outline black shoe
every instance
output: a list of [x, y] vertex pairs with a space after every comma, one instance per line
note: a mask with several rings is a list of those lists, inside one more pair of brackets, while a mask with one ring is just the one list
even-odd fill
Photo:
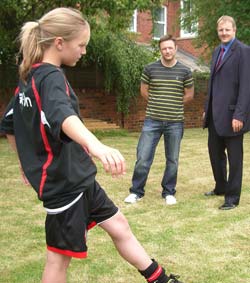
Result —
[[216, 195], [213, 189], [212, 191], [206, 192], [203, 194], [206, 196], [215, 196]]
[[212, 191], [206, 192], [203, 194], [206, 196], [222, 196], [225, 194], [223, 193], [215, 193], [215, 192], [213, 189]]
[[178, 275], [170, 274], [168, 278], [169, 278], [167, 282], [165, 283], [184, 283], [182, 282], [177, 279], [181, 276]]
[[221, 210], [228, 210], [236, 208], [237, 205], [230, 203], [226, 203], [226, 202], [218, 208]]

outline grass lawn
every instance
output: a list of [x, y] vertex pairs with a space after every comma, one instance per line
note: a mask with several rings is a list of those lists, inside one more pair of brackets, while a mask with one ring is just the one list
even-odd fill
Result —
[[[223, 202], [223, 197], [216, 197], [206, 198], [203, 193], [212, 189], [214, 184], [207, 149], [207, 131], [200, 129], [186, 129], [181, 148], [179, 172], [177, 190], [177, 205], [169, 207], [165, 205], [164, 201], [161, 197], [161, 180], [164, 168], [164, 160], [163, 141], [159, 144], [153, 165], [151, 169], [146, 188], [146, 195], [141, 201], [133, 205], [127, 205], [123, 201], [128, 194], [134, 166], [138, 133], [122, 133], [117, 136], [113, 134], [105, 135], [97, 133], [104, 143], [119, 149], [127, 160], [127, 173], [123, 178], [114, 179], [110, 176], [106, 175], [99, 162], [97, 179], [128, 219], [133, 231], [151, 256], [156, 259], [170, 272], [181, 275], [181, 279], [185, 283], [250, 283], [250, 134], [245, 135], [244, 171], [241, 201], [239, 207], [230, 211], [221, 211], [217, 209]], [[0, 235], [0, 283], [36, 283], [40, 281], [45, 259], [45, 248], [44, 223], [45, 213], [41, 203], [37, 199], [33, 189], [22, 184], [15, 156], [7, 144], [6, 139], [0, 138], [0, 206], [1, 210]], [[88, 232], [88, 258], [84, 260], [73, 259], [68, 274], [68, 283], [86, 282], [91, 283], [128, 283], [143, 283], [143, 279], [136, 270], [120, 258], [108, 236], [99, 228], [95, 228]]]

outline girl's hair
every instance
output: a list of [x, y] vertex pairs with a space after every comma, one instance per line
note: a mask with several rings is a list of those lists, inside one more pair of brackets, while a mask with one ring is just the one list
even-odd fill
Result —
[[22, 56], [22, 61], [19, 67], [19, 74], [21, 79], [25, 81], [30, 70], [33, 64], [41, 62], [43, 58], [44, 50], [50, 46], [53, 42], [56, 37], [62, 37], [64, 40], [69, 41], [75, 38], [79, 31], [79, 26], [86, 26], [86, 28], [89, 28], [88, 22], [83, 18], [82, 14], [78, 10], [70, 8], [57, 8], [52, 10], [43, 16], [40, 20], [36, 21], [28, 22], [23, 25], [19, 38], [20, 42], [20, 48], [19, 52]]

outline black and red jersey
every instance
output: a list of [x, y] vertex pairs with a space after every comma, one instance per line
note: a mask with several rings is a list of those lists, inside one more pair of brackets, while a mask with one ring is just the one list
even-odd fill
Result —
[[68, 204], [82, 192], [86, 190], [94, 181], [96, 173], [96, 167], [90, 157], [81, 146], [73, 141], [63, 133], [61, 128], [64, 120], [71, 115], [77, 115], [80, 119], [79, 112], [79, 105], [77, 97], [65, 77], [62, 69], [48, 63], [34, 65], [27, 79], [27, 84], [20, 82], [14, 96], [8, 105], [1, 123], [1, 131], [7, 134], [14, 134], [16, 139], [17, 149], [23, 170], [25, 174], [32, 186], [36, 190], [39, 199], [43, 201], [45, 207], [50, 208], [54, 208], [61, 207]]

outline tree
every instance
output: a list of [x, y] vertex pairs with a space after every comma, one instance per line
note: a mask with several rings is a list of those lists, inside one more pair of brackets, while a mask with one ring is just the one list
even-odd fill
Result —
[[18, 50], [18, 45], [16, 39], [24, 22], [31, 21], [38, 19], [46, 12], [53, 8], [61, 6], [68, 7], [77, 7], [84, 15], [90, 24], [92, 36], [88, 46], [87, 55], [82, 62], [84, 64], [96, 64], [104, 73], [106, 90], [111, 91], [117, 95], [117, 107], [119, 112], [124, 113], [128, 113], [129, 106], [131, 98], [137, 96], [139, 92], [140, 75], [144, 65], [153, 60], [152, 53], [142, 47], [137, 46], [129, 37], [128, 29], [134, 9], [143, 10], [151, 10], [161, 4], [162, 0], [91, 0], [42, 0], [1, 0], [0, 5], [0, 64], [16, 64], [15, 59], [15, 55]]
[[88, 50], [86, 58], [88, 64], [93, 59], [93, 63], [97, 63], [99, 68], [101, 69], [105, 77], [105, 87], [106, 91], [111, 92], [117, 96], [117, 108], [118, 112], [126, 114], [129, 112], [129, 106], [132, 98], [136, 97], [139, 92], [140, 79], [143, 67], [154, 60], [152, 52], [143, 46], [139, 46], [134, 42], [122, 35], [119, 35], [112, 33], [107, 34], [99, 31], [100, 32], [93, 33], [89, 46], [92, 50]]
[[207, 51], [211, 52], [214, 48], [219, 42], [216, 29], [217, 25], [217, 19], [223, 15], [227, 15], [231, 16], [235, 19], [237, 27], [237, 37], [246, 44], [250, 44], [250, 0], [208, 0], [185, 0], [185, 2], [188, 2], [192, 5], [190, 13], [190, 5], [184, 5], [182, 12], [181, 10], [183, 16], [181, 24], [185, 28], [192, 26], [193, 31], [197, 32], [197, 36], [196, 41], [197, 47], [207, 46]]
[[136, 0], [132, 1], [128, 0], [91, 0], [93, 1], [85, 0], [42, 0], [44, 1], [36, 0], [0, 0], [0, 63], [8, 63], [13, 62], [13, 55], [17, 50], [16, 39], [23, 23], [32, 20], [38, 19], [46, 12], [53, 8], [62, 6], [69, 7], [76, 7], [80, 9], [89, 21], [91, 23], [91, 27], [93, 31], [101, 29], [105, 31], [113, 32], [117, 34], [123, 32], [128, 28], [134, 9], [145, 10], [150, 10], [160, 5], [161, 0]]

